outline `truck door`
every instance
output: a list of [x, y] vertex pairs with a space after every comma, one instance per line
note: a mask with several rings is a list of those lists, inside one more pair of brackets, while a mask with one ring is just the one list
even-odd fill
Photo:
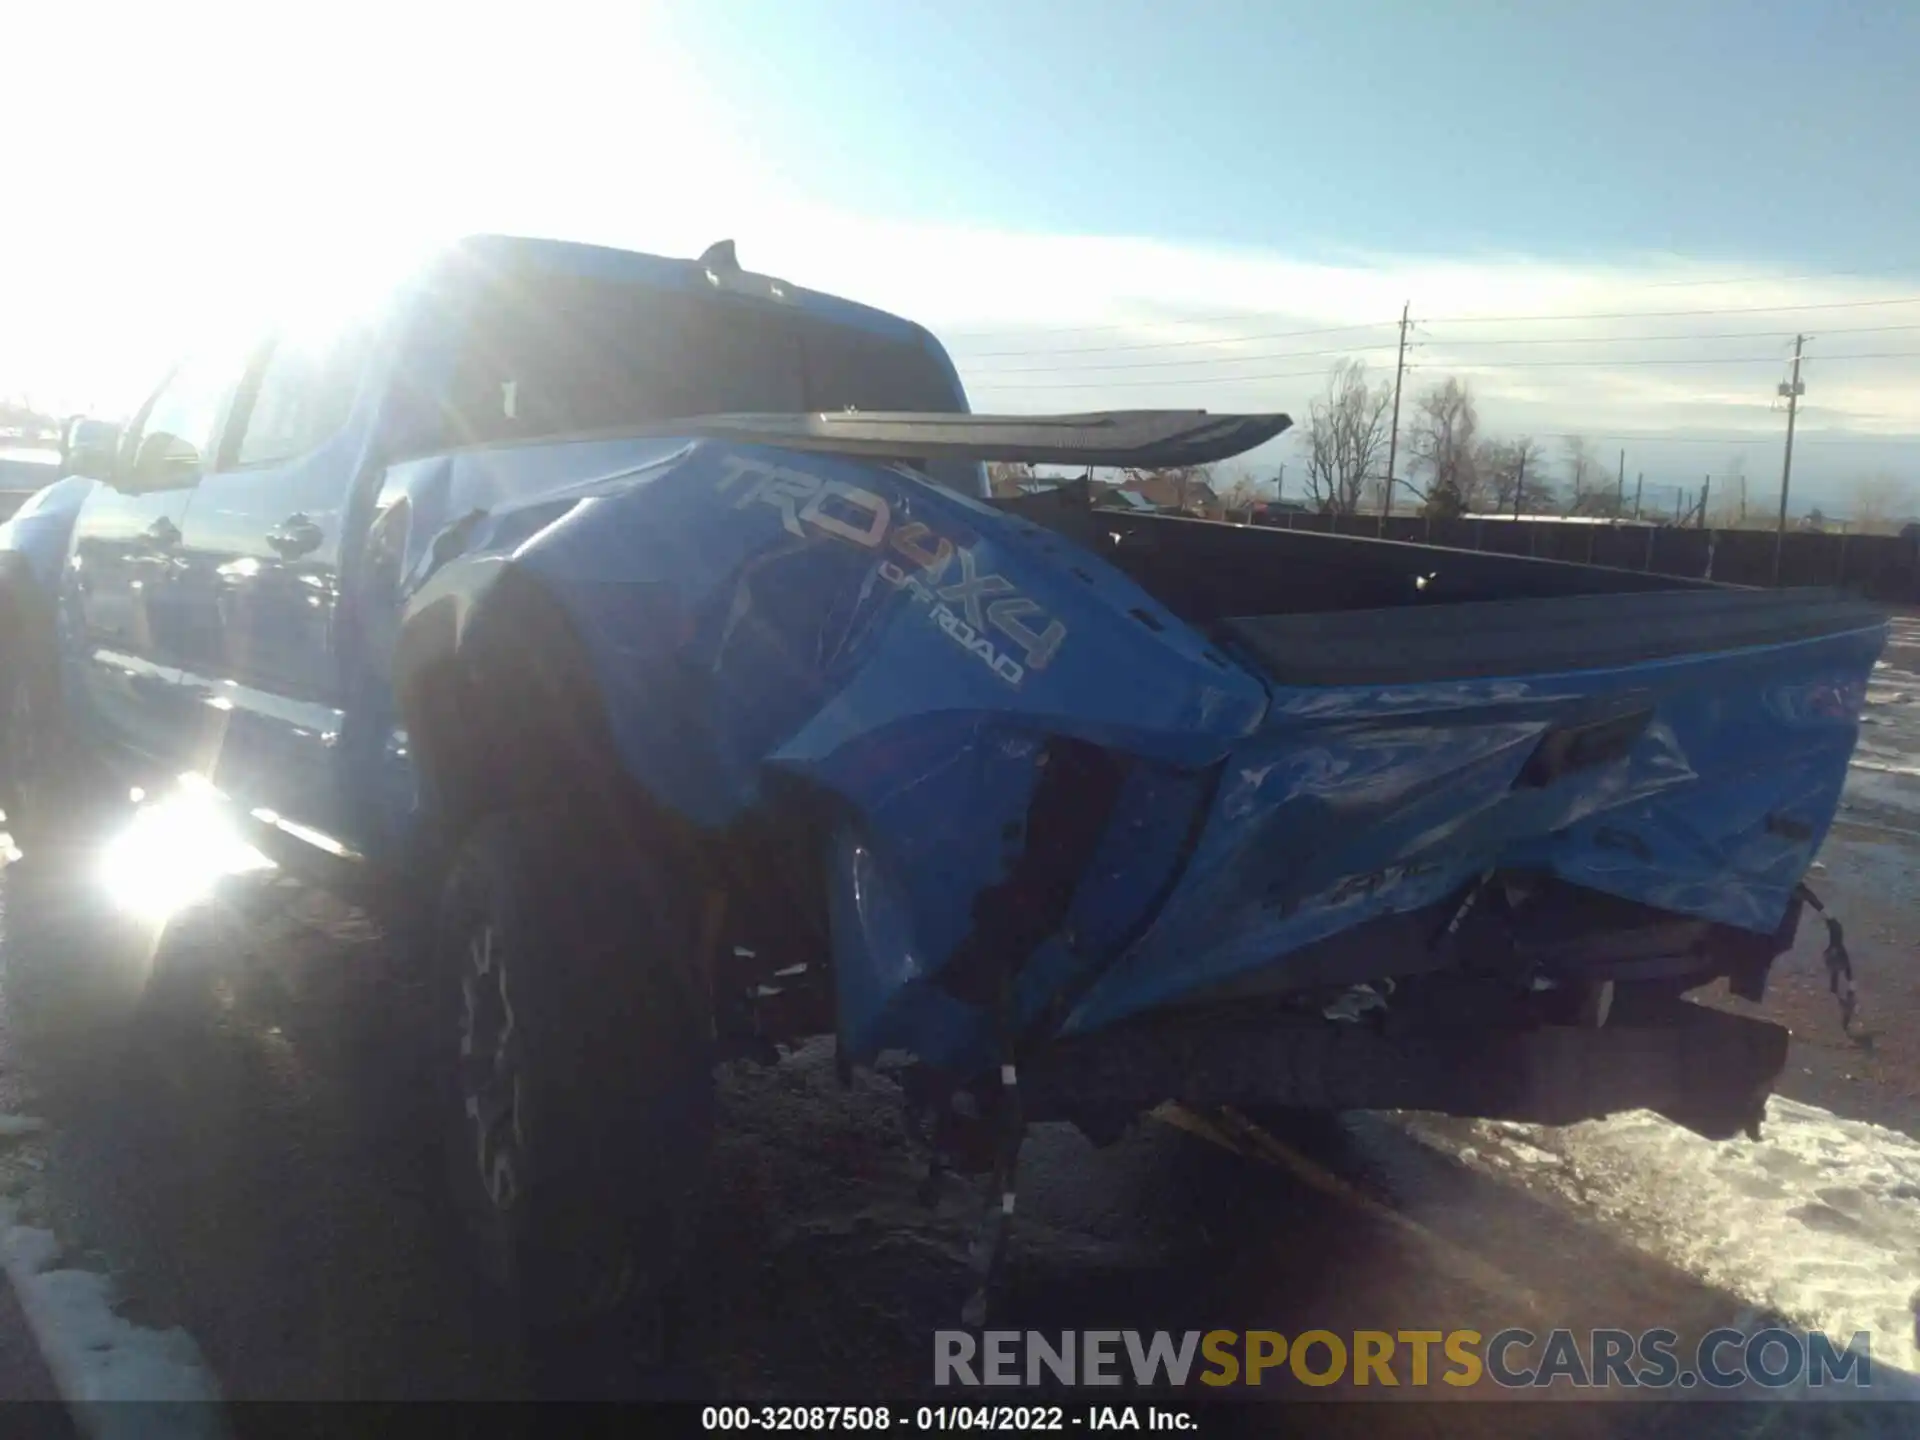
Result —
[[175, 582], [187, 510], [230, 409], [242, 366], [222, 354], [189, 360], [171, 373], [126, 430], [114, 481], [99, 483], [78, 512], [61, 594], [72, 642], [65, 647], [67, 690], [83, 733], [100, 748], [102, 758], [142, 773], [178, 771], [189, 747], [189, 721], [177, 686], [184, 636]]
[[199, 714], [193, 766], [239, 804], [306, 829], [309, 840], [338, 842], [347, 826], [336, 767], [344, 712], [343, 673], [335, 643], [343, 530], [350, 491], [362, 460], [360, 433], [348, 426], [368, 352], [363, 331], [343, 332], [315, 340], [281, 336], [257, 354], [235, 404], [234, 435], [220, 466], [203, 477], [188, 515], [181, 547], [180, 591], [191, 638], [179, 683]]

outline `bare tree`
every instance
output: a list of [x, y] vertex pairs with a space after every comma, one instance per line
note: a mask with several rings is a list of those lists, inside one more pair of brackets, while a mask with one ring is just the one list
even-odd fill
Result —
[[1262, 485], [1249, 473], [1243, 469], [1234, 472], [1224, 480], [1224, 488], [1219, 491], [1220, 500], [1228, 512], [1246, 514], [1262, 499]]
[[1566, 513], [1570, 515], [1599, 518], [1619, 518], [1624, 511], [1617, 481], [1590, 486], [1574, 496], [1568, 497]]
[[1475, 458], [1476, 471], [1491, 489], [1494, 506], [1500, 514], [1548, 514], [1556, 510], [1558, 498], [1547, 469], [1544, 451], [1530, 436], [1507, 440], [1484, 440], [1479, 443]]
[[1469, 385], [1451, 376], [1427, 389], [1417, 400], [1408, 446], [1414, 468], [1427, 476], [1424, 495], [1427, 513], [1442, 517], [1466, 513], [1479, 507], [1484, 489], [1475, 466], [1478, 416]]
[[1569, 434], [1563, 441], [1569, 490], [1569, 514], [1591, 513], [1585, 508], [1589, 495], [1604, 488], [1610, 499], [1617, 499], [1617, 478], [1608, 469], [1590, 440], [1583, 436]]
[[1728, 459], [1712, 479], [1712, 490], [1707, 519], [1710, 529], [1738, 529], [1749, 522], [1747, 484], [1744, 472], [1744, 457], [1736, 454]]
[[1370, 480], [1382, 473], [1388, 448], [1392, 391], [1388, 385], [1370, 386], [1365, 362], [1357, 359], [1340, 360], [1329, 372], [1325, 393], [1310, 404], [1307, 438], [1308, 497], [1323, 514], [1350, 515], [1360, 506]]
[[1912, 517], [1916, 510], [1915, 491], [1911, 482], [1882, 472], [1856, 479], [1849, 488], [1848, 516], [1851, 529], [1857, 533], [1898, 533], [1901, 521]]
[[1022, 462], [993, 461], [988, 464], [987, 469], [991, 495], [998, 497], [1008, 497], [1020, 494], [1025, 486], [1033, 481], [1035, 474], [1032, 465]]

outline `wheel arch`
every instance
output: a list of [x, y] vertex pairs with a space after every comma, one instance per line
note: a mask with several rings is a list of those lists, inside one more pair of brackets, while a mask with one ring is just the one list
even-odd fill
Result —
[[46, 665], [48, 683], [57, 683], [56, 602], [42, 584], [27, 555], [17, 551], [0, 551], [0, 676], [11, 671], [24, 657], [29, 665]]
[[[472, 826], [497, 808], [567, 802], [570, 821], [594, 827], [612, 843], [641, 843], [656, 853], [685, 894], [728, 899], [712, 919], [730, 938], [711, 963], [757, 981], [784, 965], [804, 960], [823, 985], [830, 984], [829, 845], [850, 814], [845, 799], [792, 774], [763, 774], [758, 801], [720, 828], [704, 827], [653, 793], [625, 764], [613, 733], [617, 718], [581, 629], [561, 599], [536, 575], [503, 561], [478, 559], [451, 564], [404, 620], [393, 654], [394, 696], [418, 778], [422, 818], [411, 877], [439, 874]], [[766, 1022], [771, 1031], [807, 1036], [832, 1030], [831, 999], [810, 994], [787, 1019]], [[746, 943], [748, 959], [728, 959], [732, 943]], [[402, 892], [416, 897], [438, 888], [408, 883]]]
[[53, 616], [52, 598], [42, 585], [27, 555], [17, 550], [0, 550], [0, 623], [10, 629], [19, 624], [44, 621], [50, 624]]
[[393, 663], [394, 699], [419, 771], [427, 819], [442, 845], [457, 838], [483, 813], [510, 804], [588, 801], [608, 819], [650, 800], [619, 760], [601, 685], [584, 641], [560, 599], [522, 568], [496, 560], [458, 563], [439, 576], [434, 593], [407, 615], [396, 640]]

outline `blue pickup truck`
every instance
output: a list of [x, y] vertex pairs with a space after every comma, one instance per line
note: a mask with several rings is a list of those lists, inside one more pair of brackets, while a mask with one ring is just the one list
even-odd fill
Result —
[[716, 1062], [830, 1033], [841, 1065], [887, 1067], [936, 1162], [993, 1170], [1010, 1194], [1026, 1124], [1066, 1119], [1103, 1141], [1158, 1104], [1420, 1109], [1556, 1123], [1648, 1106], [1715, 1138], [1753, 1128], [1786, 1055], [1783, 1030], [1686, 999], [1719, 979], [1755, 998], [1800, 919], [1805, 875], [1834, 815], [1886, 620], [1860, 601], [1111, 509], [1082, 484], [994, 499], [987, 462], [1184, 467], [1243, 452], [1284, 430], [1286, 416], [1156, 412], [1040, 417], [974, 416], [945, 350], [913, 323], [743, 270], [725, 241], [694, 261], [482, 236], [448, 248], [357, 319], [186, 361], [107, 444], [98, 428], [0, 531], [0, 772], [9, 826], [30, 858], [96, 845], [105, 819], [188, 784], [273, 861], [384, 914], [438, 999], [434, 1041], [450, 1179], [486, 1270], [543, 1323], [658, 1288], [702, 1171]]

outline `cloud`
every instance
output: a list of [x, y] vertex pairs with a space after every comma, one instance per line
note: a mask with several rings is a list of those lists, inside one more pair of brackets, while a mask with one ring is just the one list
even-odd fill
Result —
[[[921, 318], [946, 339], [978, 407], [1026, 412], [1135, 406], [1283, 409], [1302, 419], [1332, 362], [1353, 355], [1390, 380], [1401, 304], [1411, 300], [1410, 393], [1448, 373], [1472, 382], [1487, 430], [1549, 437], [1579, 433], [1629, 449], [1628, 466], [1690, 484], [1740, 452], [1756, 475], [1776, 465], [1785, 425], [1777, 387], [1788, 374], [1793, 333], [1809, 333], [1795, 484], [1815, 495], [1849, 475], [1920, 465], [1920, 276], [1809, 276], [1780, 267], [1651, 255], [1581, 264], [1502, 254], [1467, 258], [1354, 255], [1335, 261], [1135, 237], [1049, 235], [862, 218], [799, 206], [741, 242], [744, 264]], [[1298, 439], [1278, 442], [1270, 459], [1283, 459]]]

